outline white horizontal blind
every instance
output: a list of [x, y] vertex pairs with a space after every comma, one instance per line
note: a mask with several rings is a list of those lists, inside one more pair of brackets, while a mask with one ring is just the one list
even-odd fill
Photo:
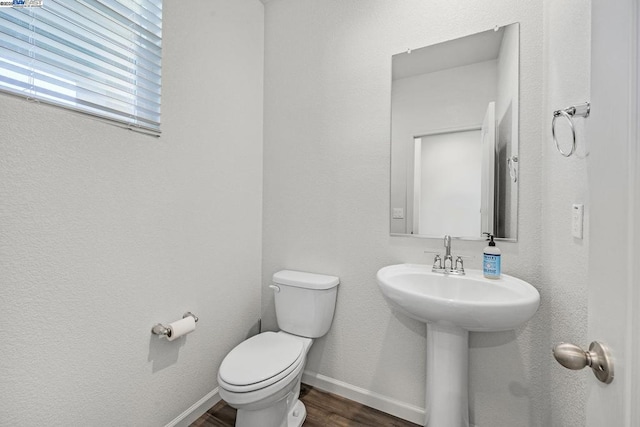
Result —
[[0, 8], [0, 90], [75, 110], [155, 133], [160, 132], [161, 55], [162, 0], [44, 0], [43, 7]]

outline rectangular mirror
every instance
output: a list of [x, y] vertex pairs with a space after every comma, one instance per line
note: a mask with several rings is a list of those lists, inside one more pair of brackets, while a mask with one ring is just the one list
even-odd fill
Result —
[[446, 234], [463, 239], [478, 240], [484, 238], [482, 233], [488, 232], [503, 240], [517, 240], [519, 97], [519, 23], [506, 26], [438, 44], [397, 54], [392, 57], [391, 138], [391, 234], [425, 237], [441, 237]]

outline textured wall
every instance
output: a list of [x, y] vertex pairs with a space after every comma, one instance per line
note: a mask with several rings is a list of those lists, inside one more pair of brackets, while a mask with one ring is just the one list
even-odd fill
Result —
[[[259, 315], [261, 238], [263, 5], [256, 0], [197, 0], [186, 7], [180, 2], [165, 2], [164, 23], [162, 138], [156, 139], [107, 125], [77, 114], [0, 95], [0, 328], [4, 342], [0, 350], [0, 426], [163, 426], [216, 387], [216, 371], [224, 355], [247, 334]], [[149, 334], [152, 324], [176, 319], [189, 309], [201, 317], [196, 332], [170, 344]]]
[[[273, 272], [283, 267], [337, 275], [341, 278], [334, 324], [328, 335], [313, 344], [307, 369], [415, 405], [424, 406], [425, 358], [425, 326], [389, 309], [377, 288], [375, 272], [385, 265], [404, 262], [427, 262], [431, 259], [423, 251], [441, 248], [441, 241], [389, 236], [389, 162], [391, 55], [406, 50], [451, 39], [513, 22], [521, 22], [520, 153], [520, 206], [518, 242], [499, 244], [504, 254], [504, 271], [532, 282], [543, 294], [542, 306], [534, 319], [518, 331], [471, 335], [471, 418], [479, 427], [506, 426], [547, 426], [550, 394], [547, 374], [550, 368], [549, 343], [549, 324], [557, 314], [550, 311], [549, 285], [540, 278], [541, 218], [541, 131], [548, 118], [542, 111], [543, 67], [542, 2], [410, 0], [400, 2], [339, 0], [276, 0], [265, 5], [265, 149], [263, 255], [263, 285], [268, 283]], [[479, 269], [484, 242], [454, 241], [454, 252], [476, 256], [466, 264]], [[267, 327], [276, 328], [270, 291], [263, 286], [263, 315]]]
[[[572, 342], [588, 348], [587, 321], [588, 272], [587, 268], [589, 235], [589, 210], [587, 168], [587, 156], [590, 141], [585, 134], [584, 119], [575, 119], [578, 135], [577, 153], [568, 159], [559, 154], [551, 137], [552, 111], [590, 99], [590, 1], [574, 0], [559, 2], [545, 0], [544, 40], [546, 77], [545, 84], [544, 114], [541, 131], [543, 136], [542, 189], [542, 215], [543, 225], [541, 247], [541, 277], [546, 289], [544, 299], [549, 305], [548, 332], [550, 345], [560, 342]], [[551, 393], [551, 407], [544, 426], [584, 426], [587, 382], [593, 379], [590, 374], [569, 371], [551, 359], [542, 371]], [[571, 211], [573, 202], [585, 204], [584, 240], [571, 237]], [[559, 121], [557, 126], [559, 139], [565, 151], [569, 149], [571, 137], [565, 122]]]

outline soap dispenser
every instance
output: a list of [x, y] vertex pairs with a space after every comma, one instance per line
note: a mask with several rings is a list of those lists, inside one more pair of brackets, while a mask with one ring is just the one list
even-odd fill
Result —
[[488, 246], [484, 248], [483, 255], [483, 271], [484, 277], [491, 279], [499, 279], [501, 275], [501, 251], [496, 245], [494, 241], [494, 236], [490, 233], [482, 233], [487, 235], [489, 242]]

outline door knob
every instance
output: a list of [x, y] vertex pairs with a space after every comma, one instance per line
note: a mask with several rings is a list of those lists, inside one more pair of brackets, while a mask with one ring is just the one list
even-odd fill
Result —
[[596, 377], [602, 382], [608, 384], [612, 382], [614, 377], [613, 362], [607, 347], [599, 342], [595, 341], [590, 344], [589, 351], [586, 351], [576, 345], [568, 343], [561, 343], [556, 345], [552, 350], [555, 358], [561, 365], [569, 369], [576, 370], [580, 370], [587, 366], [591, 367]]

